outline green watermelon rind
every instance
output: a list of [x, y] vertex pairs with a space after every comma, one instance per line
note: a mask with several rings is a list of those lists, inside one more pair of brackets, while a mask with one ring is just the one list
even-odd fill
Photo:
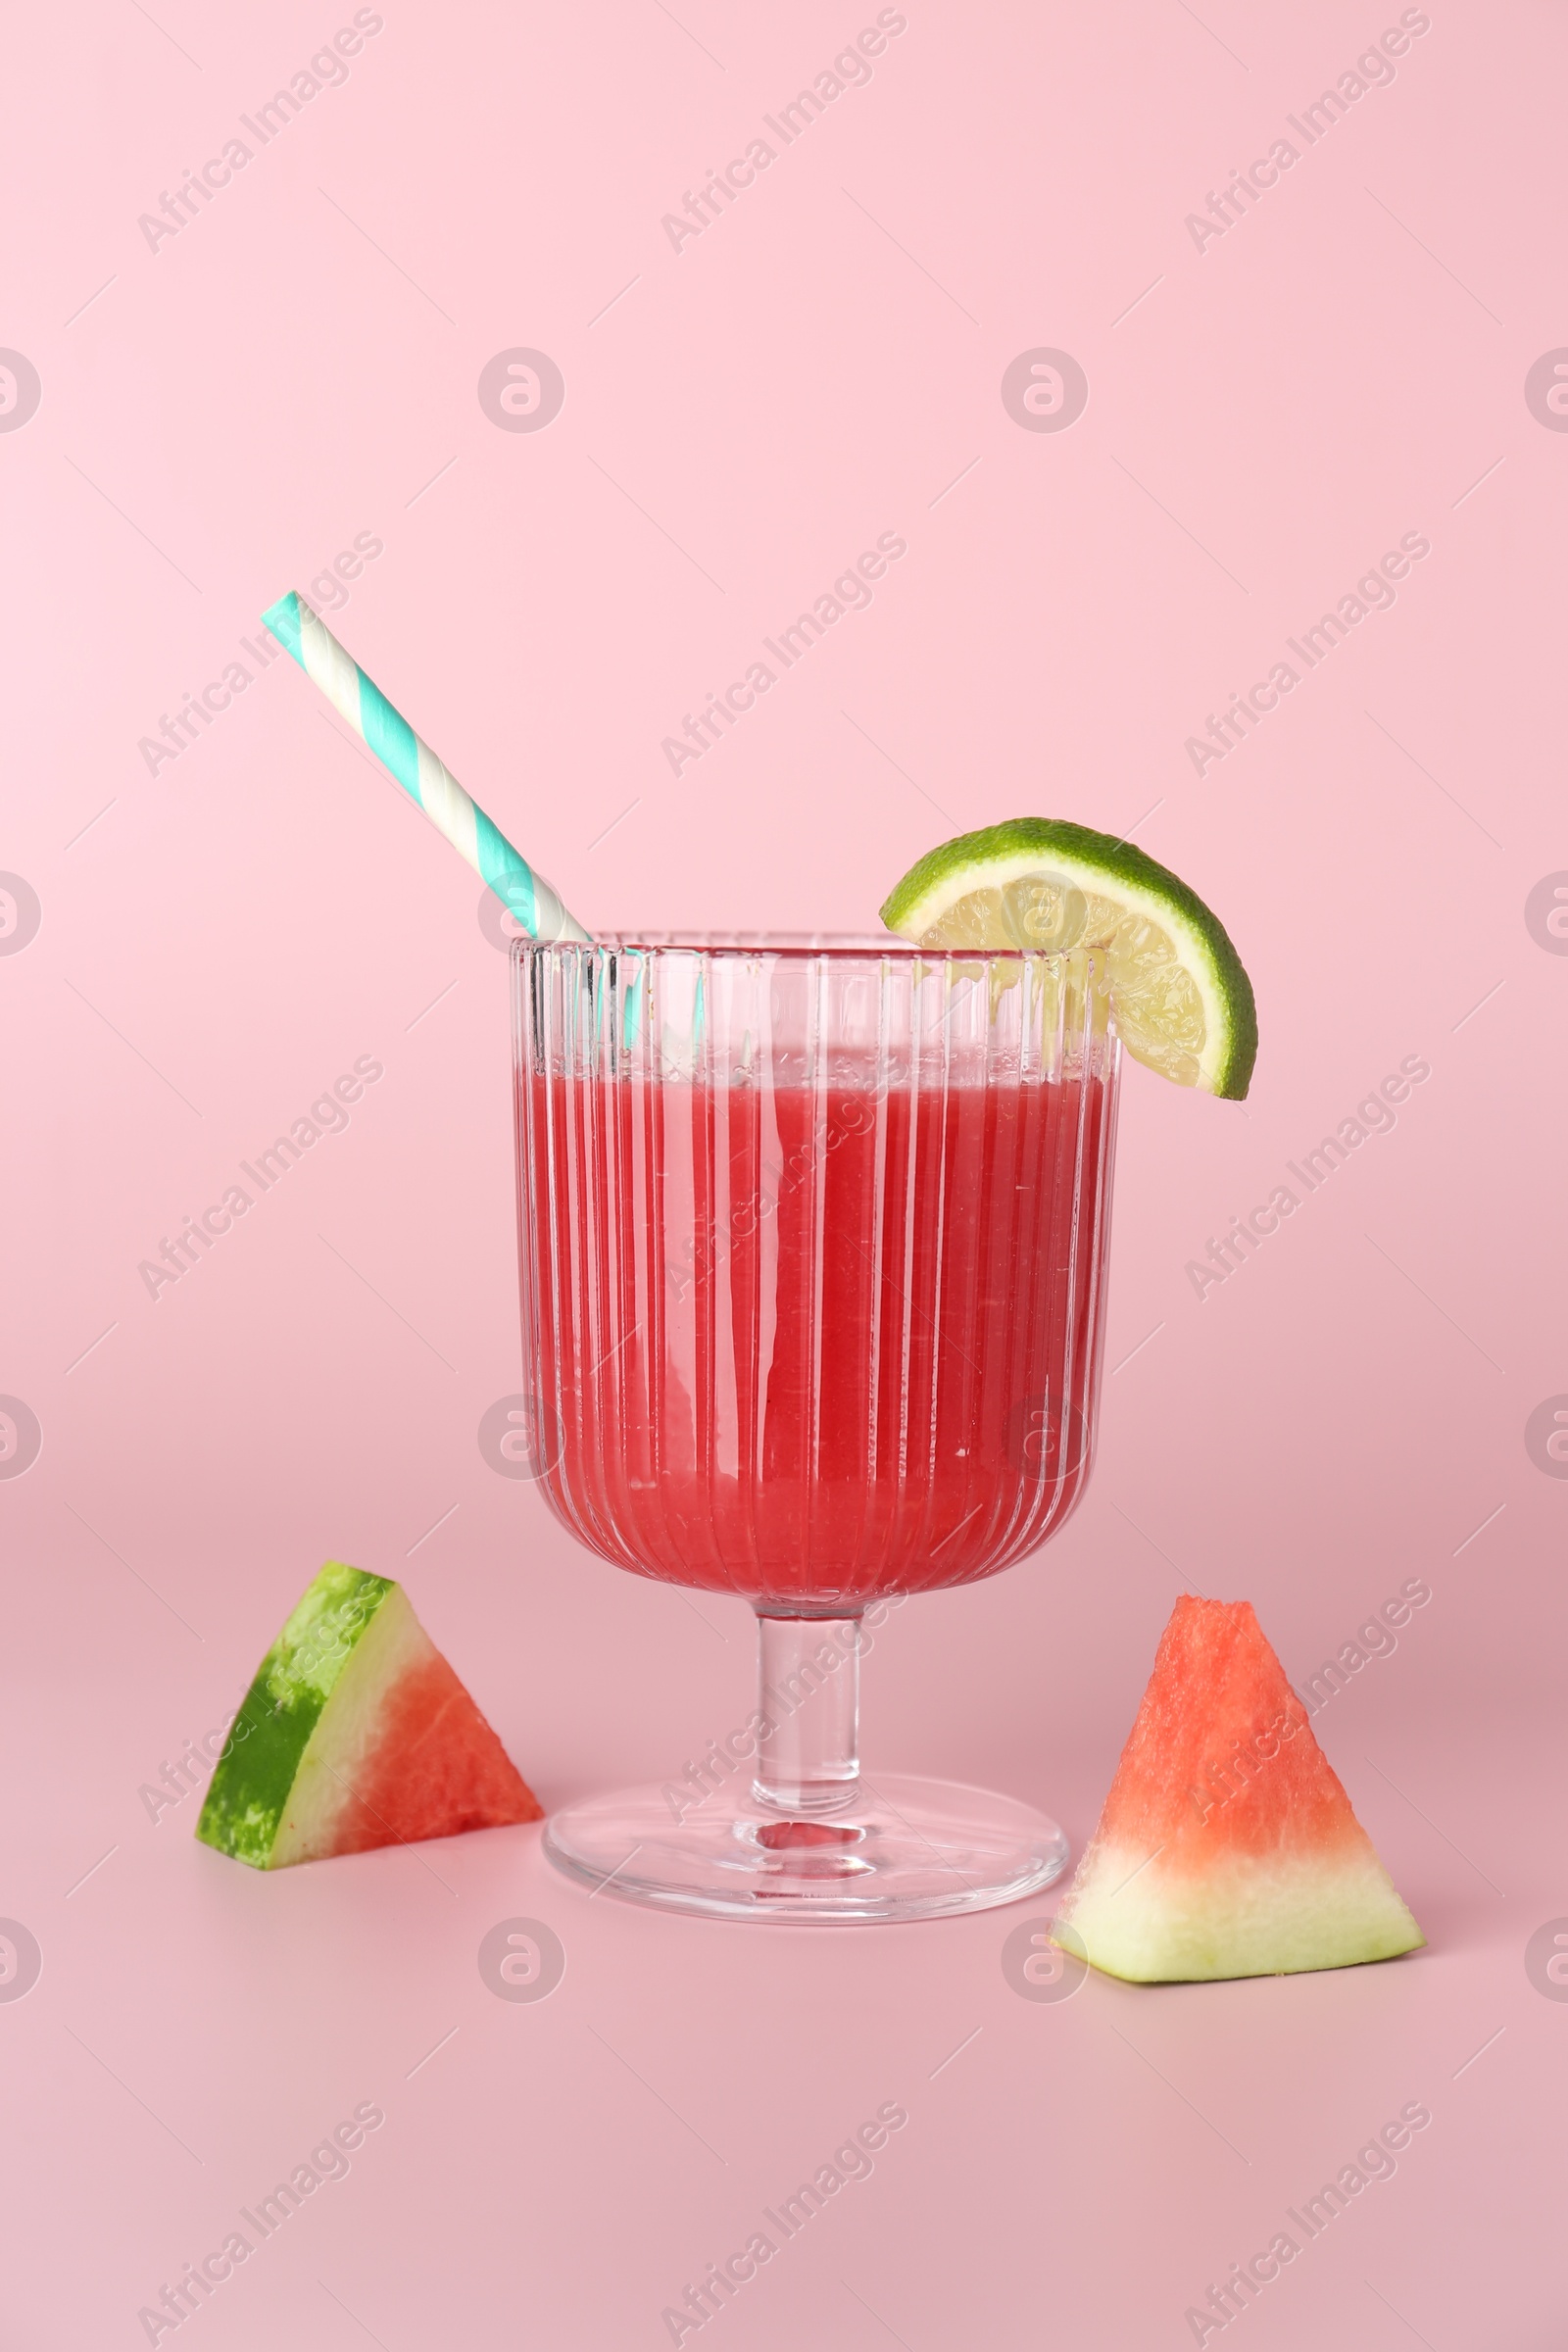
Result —
[[392, 1581], [339, 1562], [328, 1562], [309, 1587], [263, 1660], [230, 1728], [196, 1827], [196, 1837], [219, 1851], [257, 1868], [269, 1868], [306, 1748], [347, 1664], [387, 1596], [398, 1590]]

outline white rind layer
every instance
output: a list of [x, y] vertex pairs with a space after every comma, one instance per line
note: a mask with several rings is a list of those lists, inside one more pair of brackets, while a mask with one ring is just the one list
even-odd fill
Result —
[[405, 1674], [427, 1663], [436, 1653], [400, 1587], [393, 1584], [355, 1645], [304, 1748], [270, 1858], [270, 1867], [283, 1867], [334, 1852], [340, 1819], [352, 1801], [368, 1759], [379, 1742], [386, 1693]]
[[1329, 1969], [1393, 1957], [1425, 1944], [1425, 1937], [1368, 1844], [1325, 1858], [1234, 1856], [1205, 1865], [1201, 1875], [1166, 1874], [1132, 1847], [1098, 1846], [1057, 1915], [1080, 1937], [1093, 1966], [1131, 1982], [1193, 1982]]

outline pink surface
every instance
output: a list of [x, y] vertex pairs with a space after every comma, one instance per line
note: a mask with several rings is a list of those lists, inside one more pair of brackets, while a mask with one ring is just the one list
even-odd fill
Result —
[[[701, 2333], [757, 2350], [1190, 2344], [1187, 2314], [1412, 2101], [1432, 2123], [1226, 2329], [1256, 2347], [1543, 2351], [1558, 2337], [1564, 1992], [1544, 1971], [1562, 1914], [1563, 1348], [1560, 612], [1564, 503], [1558, 12], [1447, 5], [1312, 145], [1286, 121], [1348, 74], [1399, 9], [924, 10], [789, 144], [763, 126], [877, 12], [384, 7], [384, 24], [266, 146], [239, 128], [354, 13], [96, 5], [17, 22], [0, 176], [14, 235], [7, 282], [0, 382], [4, 733], [0, 1008], [5, 1044], [5, 1439], [0, 1911], [37, 1939], [42, 1977], [1, 2011], [6, 2342], [44, 2352], [146, 2342], [137, 2315], [364, 2103], [386, 2119], [187, 2324], [211, 2347], [656, 2346], [671, 2306], [889, 2101], [909, 2120]], [[1050, 1550], [992, 1584], [898, 1611], [867, 1669], [867, 1761], [994, 1783], [1090, 1832], [1175, 1592], [1247, 1595], [1298, 1680], [1414, 1576], [1433, 1597], [1318, 1715], [1319, 1734], [1431, 1946], [1398, 1965], [1291, 1981], [1020, 1999], [1002, 1955], [1029, 1912], [819, 1936], [660, 1920], [571, 1889], [525, 1829], [257, 1878], [193, 1843], [194, 1794], [152, 1820], [139, 1790], [227, 1712], [289, 1602], [328, 1552], [400, 1577], [545, 1801], [679, 1769], [748, 1708], [749, 1621], [594, 1563], [479, 1451], [480, 1416], [518, 1386], [504, 959], [480, 929], [475, 884], [279, 660], [172, 760], [138, 746], [242, 653], [263, 606], [373, 539], [331, 624], [588, 921], [861, 927], [902, 868], [944, 833], [1032, 808], [1136, 834], [1222, 909], [1257, 984], [1265, 1043], [1245, 1109], [1186, 1098], [1132, 1070], [1124, 1099], [1103, 1442], [1088, 1500]], [[156, 1299], [137, 1268], [361, 1056], [383, 1066], [351, 1116]], [[908, 552], [698, 760], [662, 743], [886, 532]], [[1186, 1271], [1410, 1056], [1431, 1074], [1223, 1283]], [[565, 1976], [543, 2003], [494, 1998], [478, 1948], [518, 1917], [560, 1938]], [[1431, 548], [1313, 668], [1285, 649], [1410, 533]], [[775, 160], [678, 250], [661, 219], [760, 135]], [[552, 359], [565, 401], [544, 431], [498, 430], [507, 352]], [[239, 131], [252, 158], [175, 236], [137, 223]], [[1300, 679], [1222, 760], [1186, 744], [1280, 662]], [[1299, 158], [1219, 235], [1186, 220], [1281, 137]]]

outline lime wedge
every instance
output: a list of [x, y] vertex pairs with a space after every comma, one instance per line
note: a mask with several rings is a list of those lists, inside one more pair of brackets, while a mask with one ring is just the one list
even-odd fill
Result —
[[1116, 1030], [1132, 1055], [1173, 1082], [1229, 1099], [1246, 1097], [1256, 1054], [1256, 1010], [1249, 978], [1221, 923], [1186, 884], [1134, 846], [1065, 820], [1022, 818], [967, 834], [934, 849], [904, 876], [880, 910], [888, 929], [931, 949], [1057, 953], [1082, 946], [1104, 948]]

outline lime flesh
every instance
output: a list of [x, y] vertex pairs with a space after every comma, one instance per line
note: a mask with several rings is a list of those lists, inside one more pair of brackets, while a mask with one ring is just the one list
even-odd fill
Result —
[[1130, 844], [1067, 821], [1024, 817], [962, 836], [929, 853], [899, 883], [880, 910], [888, 929], [930, 949], [1059, 953], [1086, 945], [1104, 950], [1116, 1030], [1132, 1055], [1172, 1081], [1232, 1100], [1246, 1096], [1256, 1053], [1255, 1005], [1247, 973], [1217, 917], [1178, 877]]

